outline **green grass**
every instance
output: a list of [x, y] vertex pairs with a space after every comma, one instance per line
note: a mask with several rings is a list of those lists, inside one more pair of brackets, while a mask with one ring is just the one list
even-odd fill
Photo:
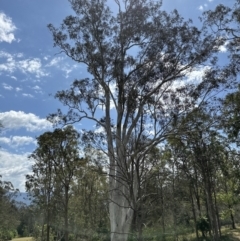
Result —
[[[222, 235], [220, 239], [220, 241], [240, 241], [240, 228], [234, 229], [235, 230], [224, 227], [222, 227], [221, 231]], [[205, 238], [201, 237], [200, 236], [199, 241], [211, 241], [211, 239], [209, 236]], [[187, 240], [190, 241], [197, 241], [197, 238], [193, 237], [191, 238], [188, 236]]]
[[[144, 240], [149, 241], [175, 241], [176, 239], [174, 235], [174, 232], [169, 232], [171, 231], [165, 233], [165, 237], [159, 230], [152, 228], [148, 228], [144, 230], [143, 234]], [[206, 238], [201, 237], [201, 233], [199, 231], [199, 239], [196, 238], [196, 234], [192, 232], [191, 233], [191, 229], [187, 229], [179, 228], [177, 231], [178, 235], [177, 236], [178, 241], [209, 241], [213, 240], [209, 236], [205, 237]], [[235, 230], [228, 228], [230, 227], [222, 227], [221, 231], [222, 235], [220, 239], [220, 241], [240, 241], [240, 228], [234, 229]], [[136, 238], [134, 234], [133, 236], [129, 238], [129, 241], [136, 241]]]
[[11, 240], [13, 241], [33, 241], [33, 238], [31, 237], [24, 237], [22, 238], [15, 238]]
[[[147, 233], [145, 229], [145, 231], [144, 235], [143, 235], [146, 241], [164, 241], [162, 240], [168, 241], [172, 241], [174, 240], [174, 236], [173, 233], [167, 233], [164, 240], [163, 235], [156, 230], [149, 229], [148, 228]], [[222, 236], [220, 240], [221, 241], [240, 241], [240, 228], [234, 229], [230, 229], [226, 227], [224, 227], [220, 230], [222, 231]], [[187, 234], [179, 234], [178, 236], [178, 240], [181, 241], [197, 241], [197, 240], [194, 233], [190, 234], [189, 233]], [[22, 238], [15, 238], [11, 240], [13, 241], [33, 241], [33, 238], [31, 237], [24, 237]], [[205, 237], [207, 238], [201, 238], [198, 240], [203, 241], [211, 241], [211, 238], [209, 237]], [[134, 240], [135, 241], [134, 237], [128, 239], [130, 240]]]
[[222, 240], [225, 241], [240, 241], [240, 228], [235, 228], [237, 229], [223, 229], [222, 232]]

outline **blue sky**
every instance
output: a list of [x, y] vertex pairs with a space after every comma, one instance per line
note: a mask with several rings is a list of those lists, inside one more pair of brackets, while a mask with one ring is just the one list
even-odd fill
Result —
[[[53, 47], [53, 42], [51, 34], [46, 25], [51, 23], [55, 26], [59, 26], [63, 18], [73, 13], [67, 0], [2, 0], [0, 4], [0, 116], [0, 120], [4, 127], [0, 135], [0, 175], [2, 175], [4, 180], [8, 180], [12, 182], [16, 188], [24, 192], [25, 175], [30, 173], [32, 162], [28, 160], [28, 156], [36, 147], [36, 143], [35, 138], [47, 130], [51, 130], [51, 124], [46, 121], [46, 116], [50, 113], [56, 112], [57, 108], [62, 108], [61, 104], [52, 97], [57, 91], [68, 88], [74, 79], [86, 77], [87, 73], [83, 65], [77, 64], [62, 54], [58, 54], [59, 50]], [[198, 23], [197, 17], [200, 16], [202, 11], [213, 8], [220, 3], [224, 3], [232, 5], [235, 1], [231, 0], [220, 1], [218, 0], [164, 0], [163, 9], [170, 10], [177, 8], [182, 15], [187, 18], [192, 18]], [[195, 77], [202, 74], [198, 71], [194, 73]]]

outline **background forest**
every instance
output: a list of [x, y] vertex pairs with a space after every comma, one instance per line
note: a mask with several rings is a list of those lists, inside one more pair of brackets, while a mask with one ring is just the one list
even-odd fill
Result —
[[[239, 143], [240, 121], [239, 46], [240, 2], [236, 1], [233, 7], [219, 6], [213, 11], [205, 12], [202, 17], [202, 28], [198, 29], [192, 25], [191, 21], [186, 21], [175, 11], [169, 14], [160, 10], [161, 2], [143, 0], [115, 1], [118, 13], [113, 15], [105, 0], [70, 0], [71, 5], [77, 16], [67, 16], [60, 28], [48, 25], [53, 37], [55, 47], [78, 63], [84, 63], [92, 77], [74, 81], [69, 90], [58, 91], [55, 97], [66, 107], [47, 117], [57, 128], [37, 136], [37, 149], [28, 157], [33, 160], [32, 173], [26, 174], [26, 189], [32, 201], [30, 205], [16, 202], [14, 196], [16, 191], [10, 182], [0, 181], [0, 239], [7, 240], [16, 236], [32, 236], [38, 241], [110, 240], [115, 241], [138, 240], [179, 240], [202, 239], [221, 240], [223, 227], [235, 229], [240, 221], [240, 160]], [[83, 129], [79, 132], [74, 125], [84, 119], [95, 122], [97, 131]], [[204, 74], [201, 81], [188, 82], [187, 77], [193, 70], [204, 67]], [[228, 62], [224, 65], [219, 63], [218, 59], [220, 50], [223, 46], [229, 50]]]

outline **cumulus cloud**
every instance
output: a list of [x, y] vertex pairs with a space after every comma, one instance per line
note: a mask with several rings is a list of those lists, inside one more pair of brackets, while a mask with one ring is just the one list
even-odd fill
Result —
[[27, 145], [31, 144], [36, 143], [36, 141], [33, 137], [27, 136], [13, 136], [11, 139], [11, 140], [13, 144], [13, 145], [18, 146]]
[[39, 117], [32, 113], [25, 113], [22, 111], [16, 111], [10, 110], [12, 111], [4, 112], [0, 113], [0, 121], [4, 127], [4, 128], [9, 129], [17, 129], [24, 128], [28, 131], [38, 131], [42, 130], [51, 129], [52, 125], [52, 124], [45, 119], [43, 119]]
[[0, 174], [1, 172], [3, 178], [2, 179], [6, 181], [10, 181], [13, 183], [14, 187], [20, 189], [20, 191], [24, 191], [25, 189], [25, 175], [29, 173], [31, 173], [31, 166], [33, 163], [33, 161], [28, 159], [29, 153], [20, 154], [16, 154], [10, 153], [5, 150], [0, 150]]
[[35, 93], [39, 94], [43, 94], [43, 92], [40, 86], [37, 85], [33, 87], [29, 87], [33, 90], [34, 90]]
[[23, 73], [28, 73], [35, 74], [37, 78], [48, 75], [42, 70], [42, 66], [41, 61], [39, 58], [34, 58], [32, 59], [28, 59], [22, 60], [18, 62], [18, 68], [22, 70]]
[[4, 89], [8, 90], [12, 90], [13, 88], [13, 87], [5, 83], [2, 84]]
[[41, 90], [41, 88], [37, 85], [32, 88], [34, 90]]
[[58, 67], [60, 67], [59, 64], [63, 59], [63, 57], [56, 57], [54, 58], [45, 66], [49, 67], [53, 66]]
[[5, 42], [10, 43], [15, 40], [14, 32], [17, 28], [16, 27], [12, 21], [12, 19], [4, 13], [2, 12], [0, 12], [0, 42]]
[[36, 144], [36, 140], [32, 137], [28, 136], [11, 136], [9, 137], [0, 137], [0, 143], [2, 143], [10, 146], [11, 147], [15, 147], [27, 145], [32, 144]]
[[192, 72], [187, 72], [185, 78], [181, 80], [175, 80], [171, 86], [172, 89], [177, 89], [175, 88], [183, 87], [187, 84], [195, 84], [195, 85], [199, 84], [202, 80], [203, 77], [205, 73], [209, 68], [209, 66], [205, 66], [201, 68], [197, 68], [191, 71]]
[[93, 127], [95, 128], [94, 132], [97, 133], [105, 133], [105, 131], [103, 127], [101, 126], [96, 128], [95, 124]]
[[0, 59], [3, 59], [1, 64], [0, 65], [0, 71], [5, 72], [12, 73], [16, 71], [19, 71], [25, 74], [31, 74], [38, 78], [46, 76], [48, 76], [48, 74], [44, 69], [41, 62], [41, 59], [37, 58], [33, 58], [21, 59], [24, 57], [22, 53], [12, 54], [2, 51], [0, 51]]
[[26, 93], [21, 94], [25, 97], [33, 98], [34, 96], [32, 94]]
[[48, 55], [46, 55], [46, 57], [45, 55], [43, 59], [47, 61], [48, 60], [50, 56]]
[[219, 47], [219, 51], [223, 53], [227, 52], [227, 44], [229, 43], [225, 43], [225, 44]]
[[196, 68], [196, 69], [187, 74], [187, 82], [190, 83], [195, 83], [199, 84], [201, 82], [204, 75], [207, 70], [209, 70], [209, 66], [205, 66], [201, 68]]
[[16, 91], [18, 92], [22, 90], [22, 88], [16, 87]]
[[73, 64], [71, 65], [67, 63], [64, 61], [64, 57], [56, 57], [52, 59], [46, 66], [47, 67], [54, 67], [64, 72], [65, 73], [65, 77], [68, 78], [70, 73], [79, 66], [77, 64]]
[[7, 137], [0, 137], [0, 141], [1, 143], [9, 145], [11, 143], [11, 139]]
[[[201, 5], [197, 8], [201, 11], [205, 10], [208, 6], [208, 5], [209, 4], [205, 3]], [[214, 0], [209, 0], [207, 1], [211, 3], [213, 1]]]
[[14, 76], [11, 76], [9, 77], [15, 80], [16, 80], [18, 79]]

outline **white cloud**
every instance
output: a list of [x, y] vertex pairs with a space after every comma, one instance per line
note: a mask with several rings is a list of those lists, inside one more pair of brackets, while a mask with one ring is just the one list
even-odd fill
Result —
[[10, 43], [15, 40], [14, 32], [17, 28], [16, 27], [12, 21], [12, 19], [5, 14], [6, 13], [0, 12], [0, 42], [5, 42]]
[[12, 111], [4, 112], [0, 113], [0, 121], [4, 127], [4, 128], [9, 129], [17, 129], [24, 128], [28, 131], [38, 131], [42, 130], [51, 129], [52, 125], [52, 124], [45, 119], [42, 119], [32, 113], [25, 113], [22, 111], [16, 111], [10, 110]]
[[37, 85], [32, 88], [34, 90], [41, 90], [41, 88]]
[[39, 94], [43, 94], [43, 92], [41, 88], [41, 86], [40, 88], [37, 84], [36, 86], [32, 87], [29, 88], [33, 89], [35, 93]]
[[181, 87], [185, 86], [187, 84], [192, 84], [196, 85], [200, 83], [201, 82], [203, 77], [205, 73], [209, 68], [209, 66], [204, 66], [206, 67], [198, 68], [197, 68], [191, 71], [192, 72], [187, 72], [185, 78], [182, 80], [178, 80], [174, 81], [172, 85], [171, 84], [171, 88], [175, 89]]
[[48, 74], [45, 73], [42, 69], [41, 60], [39, 58], [36, 58], [32, 59], [28, 59], [22, 60], [18, 62], [18, 68], [22, 70], [23, 73], [30, 73], [35, 74], [37, 78], [39, 78], [43, 76], [47, 76]]
[[22, 88], [16, 87], [16, 91], [18, 92], [22, 90]]
[[61, 69], [64, 73], [65, 71], [65, 78], [68, 78], [70, 73], [79, 66], [76, 65], [78, 64], [75, 64], [71, 66], [67, 64], [68, 65], [63, 66]]
[[[203, 4], [198, 7], [198, 8], [201, 12], [202, 11], [208, 7], [208, 4], [206, 3]], [[212, 2], [214, 0], [208, 0], [208, 2]]]
[[20, 59], [24, 57], [22, 53], [12, 54], [2, 51], [0, 51], [0, 58], [5, 59], [5, 63], [3, 59], [2, 63], [0, 65], [0, 71], [5, 72], [12, 73], [15, 71], [19, 71], [25, 74], [32, 74], [36, 76], [38, 78], [46, 76], [48, 76], [48, 74], [44, 69], [42, 66], [41, 59], [37, 58], [34, 58]]
[[0, 137], [0, 142], [8, 145], [11, 143], [11, 139], [7, 137]]
[[34, 162], [28, 158], [28, 157], [30, 153], [18, 154], [16, 154], [10, 153], [4, 150], [0, 150], [0, 172], [2, 176], [2, 179], [6, 181], [10, 181], [13, 183], [14, 187], [20, 189], [20, 191], [24, 191], [25, 189], [25, 184], [26, 178], [25, 180], [25, 175], [31, 173], [31, 166]]
[[18, 53], [14, 55], [18, 58], [22, 58], [24, 56], [23, 53]]
[[46, 65], [46, 67], [50, 67], [55, 66], [56, 67], [60, 67], [59, 64], [63, 59], [63, 57], [56, 57], [52, 59], [49, 64]]
[[12, 140], [13, 145], [18, 146], [33, 144], [33, 143], [36, 144], [36, 140], [32, 137], [28, 136], [14, 136], [13, 135]]
[[13, 79], [16, 80], [18, 79], [14, 76], [9, 76]]
[[219, 47], [219, 51], [223, 53], [227, 52], [227, 44], [229, 43], [225, 43], [225, 44]]
[[57, 67], [55, 68], [59, 69], [65, 73], [65, 78], [68, 78], [70, 73], [79, 66], [77, 64], [73, 64], [71, 65], [67, 63], [64, 61], [64, 57], [56, 57], [52, 59], [46, 66], [47, 67]]
[[46, 57], [45, 55], [43, 59], [47, 61], [48, 60], [50, 56], [48, 55], [46, 55]]
[[3, 143], [9, 145], [11, 148], [11, 146], [14, 147], [22, 146], [32, 144], [36, 144], [36, 140], [33, 138], [29, 136], [12, 136], [8, 137], [0, 137], [0, 143]]
[[2, 51], [0, 51], [0, 57], [3, 58], [7, 58], [7, 61], [10, 61], [12, 59], [12, 55], [6, 52]]
[[2, 84], [4, 89], [8, 90], [12, 90], [13, 88], [13, 87], [5, 83]]
[[28, 93], [23, 93], [22, 95], [25, 97], [33, 98], [34, 96]]
[[187, 74], [187, 82], [190, 83], [194, 83], [199, 84], [201, 82], [204, 75], [207, 70], [209, 70], [209, 66], [204, 66], [203, 68], [199, 68], [194, 70]]
[[94, 131], [94, 133], [105, 133], [105, 131], [103, 127], [101, 126], [100, 125], [97, 129], [96, 126], [96, 125], [92, 126], [95, 128]]

